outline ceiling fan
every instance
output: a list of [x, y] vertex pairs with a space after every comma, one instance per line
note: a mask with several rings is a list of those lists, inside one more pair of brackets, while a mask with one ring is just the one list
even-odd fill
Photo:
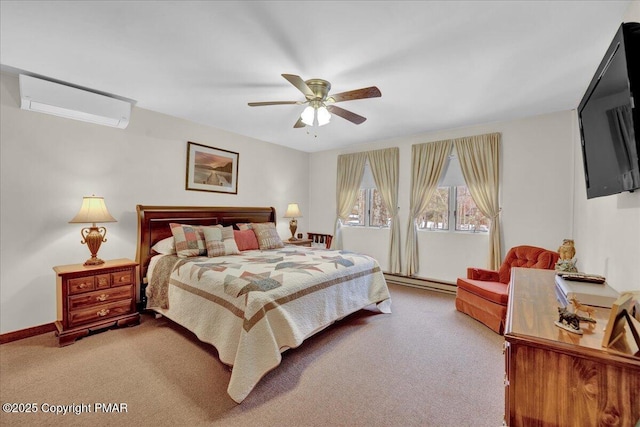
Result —
[[329, 96], [331, 85], [328, 81], [320, 79], [311, 79], [304, 81], [300, 76], [289, 74], [282, 74], [282, 76], [305, 95], [305, 101], [287, 101], [253, 102], [248, 103], [249, 106], [258, 106], [281, 105], [293, 104], [300, 105], [308, 104], [298, 120], [293, 127], [298, 128], [317, 125], [321, 126], [329, 123], [331, 117], [331, 113], [358, 125], [364, 122], [366, 118], [350, 111], [334, 105], [335, 103], [368, 98], [381, 97], [381, 91], [375, 86], [344, 92]]

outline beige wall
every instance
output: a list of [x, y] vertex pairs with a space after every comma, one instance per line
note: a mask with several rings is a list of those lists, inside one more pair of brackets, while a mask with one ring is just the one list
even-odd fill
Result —
[[[136, 204], [166, 205], [271, 206], [276, 207], [279, 233], [284, 239], [289, 237], [288, 220], [282, 218], [288, 202], [297, 201], [305, 217], [299, 219], [299, 230], [306, 231], [308, 204], [308, 154], [134, 107], [129, 128], [122, 130], [21, 110], [17, 77], [1, 73], [0, 148], [1, 171], [0, 216], [0, 334], [52, 322], [56, 319], [55, 278], [52, 266], [84, 262], [90, 255], [86, 245], [80, 245], [80, 230], [84, 225], [67, 223], [79, 210], [83, 196], [94, 194], [104, 197], [110, 212], [119, 222], [107, 224], [107, 241], [98, 253], [102, 259], [135, 258]], [[187, 140], [240, 153], [238, 195], [184, 190]]]

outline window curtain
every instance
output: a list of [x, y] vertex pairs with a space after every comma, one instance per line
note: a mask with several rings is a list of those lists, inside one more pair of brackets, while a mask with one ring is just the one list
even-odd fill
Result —
[[419, 268], [419, 261], [417, 239], [417, 219], [426, 209], [431, 198], [436, 189], [445, 164], [452, 147], [452, 140], [441, 141], [422, 144], [412, 145], [411, 193], [408, 231], [407, 235], [406, 250], [407, 261], [406, 266], [406, 274], [410, 276], [416, 273]]
[[401, 269], [400, 246], [400, 228], [398, 214], [398, 186], [399, 164], [399, 149], [395, 147], [386, 149], [371, 151], [367, 153], [373, 177], [377, 188], [390, 215], [390, 229], [389, 268], [391, 273], [400, 273]]
[[365, 163], [367, 159], [367, 152], [359, 152], [361, 153], [346, 154], [338, 156], [336, 194], [336, 214], [337, 216], [334, 227], [334, 237], [332, 240], [331, 249], [342, 249], [343, 245], [341, 233], [341, 220], [347, 220], [354, 206], [358, 193], [364, 170]]
[[501, 234], [499, 198], [500, 133], [488, 134], [455, 139], [454, 142], [466, 184], [475, 203], [482, 213], [491, 220], [489, 234], [489, 248], [488, 269], [498, 270], [501, 263]]

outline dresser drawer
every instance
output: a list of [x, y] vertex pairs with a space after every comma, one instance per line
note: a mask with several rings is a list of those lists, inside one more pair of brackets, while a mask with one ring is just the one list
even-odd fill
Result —
[[85, 277], [80, 277], [67, 280], [68, 290], [68, 294], [76, 294], [94, 290], [95, 288], [95, 279], [94, 281], [95, 276], [83, 276]]
[[132, 299], [128, 299], [126, 300], [120, 301], [108, 304], [104, 304], [98, 305], [88, 308], [71, 311], [69, 311], [69, 325], [74, 326], [86, 323], [94, 322], [129, 313], [131, 313]]
[[112, 286], [122, 286], [132, 284], [134, 279], [134, 270], [119, 271], [111, 273]]
[[131, 299], [133, 296], [133, 285], [127, 285], [108, 289], [89, 292], [79, 295], [69, 296], [69, 310], [74, 310], [90, 306], [94, 306], [126, 299]]

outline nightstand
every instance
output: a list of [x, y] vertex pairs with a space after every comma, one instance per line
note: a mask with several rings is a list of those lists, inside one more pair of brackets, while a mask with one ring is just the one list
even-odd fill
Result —
[[135, 307], [136, 280], [138, 264], [130, 259], [116, 259], [97, 266], [86, 266], [79, 264], [57, 266], [53, 268], [57, 275], [56, 285], [57, 303], [57, 319], [56, 323], [58, 340], [60, 346], [72, 344], [79, 338], [86, 336], [93, 331], [110, 327], [139, 324], [140, 317]]
[[310, 239], [299, 239], [294, 241], [288, 240], [284, 241], [285, 245], [305, 246], [310, 247], [312, 246], [312, 240]]

